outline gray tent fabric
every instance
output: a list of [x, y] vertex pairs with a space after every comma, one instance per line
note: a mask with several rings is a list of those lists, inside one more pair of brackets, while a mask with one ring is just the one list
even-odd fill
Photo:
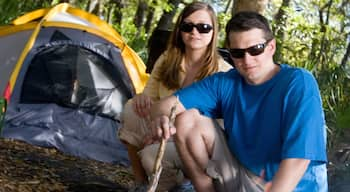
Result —
[[6, 122], [3, 132], [3, 137], [12, 138], [25, 141], [31, 144], [46, 147], [54, 147], [60, 149], [62, 152], [84, 158], [93, 159], [105, 162], [117, 163], [123, 165], [128, 166], [129, 162], [126, 149], [117, 137], [117, 131], [119, 126], [118, 122], [112, 119], [90, 114], [83, 111], [64, 107], [54, 104], [19, 104], [16, 109], [10, 107], [7, 111], [6, 116]]
[[[77, 42], [53, 39], [54, 41], [32, 50], [27, 58], [27, 70], [23, 70], [16, 84], [14, 93], [11, 98], [5, 117], [5, 125], [3, 129], [3, 137], [21, 140], [31, 144], [46, 147], [53, 147], [65, 153], [84, 158], [115, 163], [127, 166], [129, 162], [126, 149], [117, 136], [117, 132], [120, 125], [120, 117], [124, 103], [133, 95], [126, 69], [123, 66], [119, 50], [105, 43], [87, 42]], [[52, 32], [53, 36], [63, 38], [56, 33]]]

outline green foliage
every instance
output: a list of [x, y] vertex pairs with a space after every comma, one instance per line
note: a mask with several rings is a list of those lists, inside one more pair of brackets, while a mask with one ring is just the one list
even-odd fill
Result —
[[166, 1], [162, 0], [158, 0], [154, 2], [153, 1], [149, 4], [152, 6], [154, 7], [152, 8], [159, 9], [160, 9], [166, 12], [168, 12], [174, 9], [175, 8]]
[[[146, 46], [147, 44], [148, 34], [145, 33], [144, 29], [138, 30], [134, 24], [133, 23], [133, 22], [131, 18], [129, 19], [124, 19], [123, 23], [120, 25], [114, 25], [117, 31], [121, 34], [125, 41], [129, 46], [133, 48], [134, 51], [138, 53], [138, 54], [144, 62], [147, 60], [147, 50]], [[127, 20], [129, 21], [124, 21]]]
[[224, 47], [225, 45], [225, 39], [226, 35], [225, 28], [226, 24], [231, 17], [230, 16], [230, 15], [223, 13], [218, 13], [217, 16], [218, 17], [219, 29], [218, 46], [220, 47]]
[[[113, 26], [121, 35], [124, 39], [124, 40], [141, 58], [144, 62], [146, 61], [147, 57], [147, 50], [146, 46], [147, 44], [148, 34], [145, 33], [145, 30], [143, 26], [140, 30], [135, 26], [134, 21], [134, 15], [136, 12], [136, 6], [137, 8], [136, 1], [134, 6], [129, 6], [125, 8], [122, 8], [121, 11], [123, 14], [123, 20], [121, 24], [114, 24]], [[130, 5], [134, 3], [129, 1]]]
[[51, 3], [50, 1], [41, 0], [23, 1], [16, 1], [10, 0], [12, 1], [4, 0], [0, 0], [0, 25], [8, 24], [13, 20], [19, 16], [23, 15], [23, 14], [36, 9], [41, 8], [49, 7]]
[[[88, 6], [89, 0], [77, 0], [73, 6], [77, 8], [79, 8], [83, 10], [88, 10], [89, 4]], [[57, 3], [59, 0], [56, 0]], [[58, 4], [56, 3], [52, 5]]]
[[[285, 62], [296, 66], [303, 67], [311, 71], [317, 79], [320, 88], [324, 106], [328, 130], [332, 138], [337, 136], [341, 132], [343, 128], [350, 125], [348, 122], [350, 117], [347, 111], [350, 107], [350, 90], [349, 77], [344, 69], [340, 64], [345, 53], [347, 44], [349, 43], [348, 36], [344, 31], [344, 26], [350, 23], [350, 18], [345, 16], [344, 12], [338, 11], [341, 1], [335, 1], [329, 9], [323, 8], [329, 2], [321, 1], [312, 1], [307, 4], [305, 0], [304, 3], [294, 5], [286, 9], [287, 17], [286, 25], [280, 26], [273, 26], [284, 31], [283, 35], [283, 39], [279, 38], [277, 40], [278, 46], [280, 46], [276, 53], [277, 62], [281, 63]], [[320, 21], [319, 9], [322, 10], [323, 22]], [[327, 22], [327, 11], [329, 10], [329, 22]], [[346, 118], [343, 114], [348, 115]]]
[[337, 127], [340, 127], [341, 129], [350, 128], [350, 108], [349, 108], [344, 111], [338, 113], [337, 116]]

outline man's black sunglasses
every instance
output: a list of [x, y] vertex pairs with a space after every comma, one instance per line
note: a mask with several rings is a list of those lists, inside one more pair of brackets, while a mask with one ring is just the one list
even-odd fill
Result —
[[208, 33], [214, 28], [209, 24], [200, 23], [196, 24], [190, 23], [185, 23], [185, 22], [180, 25], [180, 30], [183, 32], [188, 32], [186, 33], [192, 32], [193, 28], [196, 28], [199, 33]]
[[237, 49], [239, 48], [229, 49], [229, 50], [231, 57], [236, 58], [242, 58], [244, 57], [246, 52], [248, 52], [251, 56], [255, 56], [259, 55], [263, 53], [266, 47], [266, 45], [272, 40], [268, 40], [264, 43], [258, 44], [247, 48], [245, 49]]

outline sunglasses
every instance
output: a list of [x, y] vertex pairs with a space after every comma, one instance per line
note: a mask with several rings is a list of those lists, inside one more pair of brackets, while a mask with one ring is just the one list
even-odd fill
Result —
[[250, 54], [251, 56], [255, 56], [259, 55], [263, 53], [266, 47], [266, 46], [270, 40], [268, 40], [264, 43], [258, 44], [247, 48], [245, 49], [237, 49], [239, 48], [229, 49], [229, 50], [231, 57], [236, 58], [242, 58], [244, 57], [246, 52]]
[[208, 33], [214, 28], [209, 24], [200, 23], [196, 24], [190, 23], [185, 23], [185, 22], [180, 25], [180, 29], [182, 32], [186, 32], [187, 33], [192, 32], [193, 28], [196, 28], [199, 33]]

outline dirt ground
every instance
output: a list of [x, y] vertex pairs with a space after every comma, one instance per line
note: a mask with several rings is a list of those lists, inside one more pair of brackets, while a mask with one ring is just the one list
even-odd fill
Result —
[[[0, 192], [95, 192], [127, 191], [128, 188], [133, 185], [132, 179], [132, 175], [129, 168], [124, 167], [113, 164], [81, 159], [64, 154], [54, 149], [48, 149], [30, 145], [24, 142], [0, 138]], [[328, 171], [330, 192], [350, 192], [350, 128], [344, 136], [344, 137], [329, 153], [329, 160]]]
[[33, 146], [23, 142], [0, 138], [0, 192], [64, 192], [88, 192], [97, 191], [95, 192], [126, 191], [132, 184], [132, 176], [129, 169], [117, 165], [89, 160], [79, 159], [62, 153], [54, 149], [50, 149]]

